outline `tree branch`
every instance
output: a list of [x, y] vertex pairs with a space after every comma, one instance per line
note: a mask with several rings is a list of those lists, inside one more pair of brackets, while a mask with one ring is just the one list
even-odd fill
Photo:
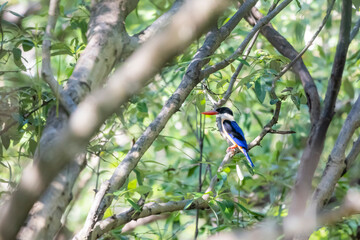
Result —
[[166, 203], [158, 203], [154, 202], [145, 204], [141, 212], [135, 215], [133, 213], [132, 209], [105, 219], [98, 222], [95, 225], [90, 239], [97, 239], [105, 233], [115, 228], [123, 225], [131, 221], [150, 216], [177, 211], [185, 210], [198, 209], [203, 209], [208, 208], [208, 203], [201, 198], [194, 200], [184, 200], [176, 202], [171, 201]]
[[[341, 129], [337, 139], [330, 155], [329, 156], [328, 161], [322, 176], [321, 180], [316, 189], [313, 196], [312, 201], [313, 208], [317, 210], [321, 209], [326, 202], [330, 197], [334, 189], [336, 184], [342, 175], [347, 166], [345, 162], [345, 151], [356, 129], [360, 127], [360, 97], [358, 97], [357, 101], [356, 101], [346, 119]], [[353, 148], [349, 155], [351, 161], [356, 158], [356, 157], [359, 152], [359, 143], [355, 143]]]
[[[298, 75], [301, 81], [305, 91], [307, 99], [307, 103], [309, 108], [310, 116], [311, 123], [314, 125], [318, 120], [320, 115], [320, 100], [316, 85], [309, 72], [301, 59], [299, 59], [294, 65], [292, 70]], [[284, 56], [292, 60], [299, 54], [290, 43], [278, 32], [274, 29], [270, 23], [269, 23], [262, 27], [260, 31], [263, 36]], [[252, 14], [245, 19], [253, 26], [255, 25], [253, 18], [258, 21], [264, 17], [255, 7], [252, 10]]]
[[58, 83], [54, 77], [51, 67], [51, 57], [50, 53], [52, 33], [55, 27], [57, 19], [59, 4], [60, 0], [50, 0], [48, 15], [49, 15], [48, 19], [48, 23], [45, 30], [43, 43], [42, 48], [42, 68], [41, 72], [43, 79], [47, 82], [56, 98], [58, 99], [69, 115], [75, 110], [76, 106], [75, 104], [68, 94], [65, 93], [63, 89]]
[[360, 137], [358, 137], [358, 138], [353, 144], [353, 146], [351, 150], [345, 159], [346, 168], [342, 175], [344, 175], [350, 168], [353, 164], [360, 152]]
[[343, 5], [341, 23], [338, 43], [334, 61], [332, 71], [327, 90], [326, 96], [324, 102], [324, 108], [321, 114], [319, 122], [313, 127], [310, 133], [310, 137], [301, 158], [300, 165], [296, 179], [295, 186], [293, 192], [293, 196], [289, 211], [289, 220], [293, 216], [295, 216], [303, 214], [310, 191], [313, 176], [323, 149], [326, 133], [333, 116], [336, 98], [341, 84], [341, 79], [346, 59], [346, 55], [350, 41], [351, 12], [352, 12], [351, 2], [343, 0]]

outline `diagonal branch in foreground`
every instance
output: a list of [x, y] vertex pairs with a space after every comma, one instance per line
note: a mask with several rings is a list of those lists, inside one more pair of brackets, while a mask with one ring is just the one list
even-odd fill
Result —
[[[126, 17], [137, 5], [137, 1], [119, 0], [114, 1], [101, 1], [97, 3], [92, 7], [89, 26], [89, 30], [87, 35], [88, 43], [77, 62], [74, 70], [69, 80], [65, 86], [66, 93], [70, 95], [74, 102], [79, 103], [90, 90], [95, 88], [100, 85], [103, 79], [109, 74], [118, 58], [124, 54], [124, 48], [129, 41], [129, 37], [124, 30], [123, 21]], [[32, 208], [31, 213], [25, 225], [23, 225], [19, 236], [20, 239], [37, 239], [41, 236], [46, 239], [53, 238], [61, 224], [60, 220], [63, 213], [71, 198], [73, 186], [79, 174], [85, 166], [85, 158], [80, 156], [74, 158], [71, 163], [64, 168], [56, 177], [44, 193], [41, 198]], [[56, 111], [54, 107], [49, 112], [46, 125], [41, 137], [34, 160], [39, 160], [37, 156], [45, 149], [52, 148], [56, 145], [55, 141], [64, 130], [68, 122], [68, 113], [61, 107]], [[52, 164], [47, 162], [53, 159], [43, 159], [36, 164]], [[110, 11], [102, 11], [102, 9], [107, 9]], [[50, 227], [44, 227], [47, 223]], [[25, 209], [20, 207], [19, 211]], [[26, 200], [25, 195], [22, 199]], [[43, 206], [38, 208], [36, 205]]]

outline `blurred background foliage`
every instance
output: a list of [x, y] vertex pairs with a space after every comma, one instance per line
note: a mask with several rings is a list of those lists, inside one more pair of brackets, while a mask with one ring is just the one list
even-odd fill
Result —
[[[24, 167], [31, 162], [46, 121], [48, 109], [59, 106], [49, 88], [40, 77], [42, 40], [47, 19], [48, 1], [31, 2], [17, 0], [1, 3], [0, 96], [0, 130], [1, 136], [0, 159], [0, 197], [6, 197], [16, 184]], [[246, 179], [240, 184], [233, 164], [228, 165], [219, 176], [220, 180], [217, 186], [218, 196], [210, 201], [211, 209], [199, 212], [199, 238], [203, 239], [212, 234], [237, 228], [247, 228], [266, 218], [281, 219], [287, 215], [288, 197], [292, 187], [299, 162], [310, 128], [309, 114], [302, 85], [294, 74], [289, 72], [277, 83], [276, 94], [284, 98], [276, 130], [294, 130], [296, 134], [286, 135], [269, 134], [250, 153], [256, 167], [250, 172], [245, 164], [241, 165]], [[191, 94], [179, 112], [174, 115], [165, 128], [130, 176], [125, 187], [114, 193], [117, 199], [106, 213], [105, 218], [135, 204], [142, 194], [149, 193], [147, 201], [162, 202], [185, 199], [192, 199], [202, 196], [223, 157], [228, 146], [221, 138], [217, 130], [214, 118], [200, 116], [200, 112], [212, 108], [203, 88], [200, 84]], [[78, 181], [87, 180], [85, 187], [73, 191], [81, 191], [68, 212], [66, 226], [72, 231], [78, 231], [84, 221], [96, 190], [101, 182], [109, 178], [117, 165], [124, 157], [134, 142], [157, 115], [165, 102], [178, 86], [192, 57], [204, 41], [202, 36], [183, 53], [171, 61], [139, 95], [135, 96], [104, 124], [88, 145], [88, 164]], [[271, 118], [275, 107], [269, 96], [273, 76], [288, 62], [260, 35], [239, 76], [227, 106], [234, 111], [235, 118], [244, 131], [248, 142], [254, 139]], [[90, 12], [90, 1], [77, 0], [73, 1], [63, 0], [54, 34], [52, 49], [52, 65], [55, 76], [60, 84], [64, 85], [71, 74], [76, 62], [87, 43], [86, 35]], [[306, 0], [293, 2], [272, 21], [275, 28], [300, 52], [321, 23], [327, 9], [327, 0]], [[318, 181], [337, 136], [354, 100], [360, 94], [360, 43], [358, 35], [350, 45], [335, 115], [328, 132], [324, 151], [315, 178], [314, 185]], [[315, 80], [322, 100], [324, 98], [338, 39], [341, 2], [337, 1], [334, 9], [323, 31], [302, 58]], [[122, 239], [193, 239], [195, 228], [196, 210], [170, 213], [167, 218], [137, 228], [132, 232], [120, 236], [121, 228], [113, 231], [106, 236]], [[125, 21], [129, 34], [137, 34], [172, 6], [173, 0], [142, 0]], [[333, 226], [320, 228], [310, 239], [346, 239], [359, 237], [359, 217], [353, 217]], [[233, 53], [251, 28], [245, 21], [241, 22], [210, 59], [210, 64], [216, 63]], [[349, 188], [359, 188], [359, 166], [357, 162], [339, 182], [328, 208], [337, 207]], [[219, 97], [226, 91], [231, 77], [240, 60], [210, 76], [206, 81], [209, 89]], [[41, 4], [40, 8], [17, 21], [12, 20], [23, 16], [16, 11], [16, 6], [26, 7], [30, 4]], [[256, 5], [265, 15], [273, 1], [263, 0]], [[219, 25], [227, 21], [236, 10], [233, 6], [219, 20]], [[354, 22], [359, 18], [358, 1], [354, 1]], [[202, 171], [202, 193], [199, 193], [199, 175], [200, 164]], [[198, 136], [204, 135], [202, 159]], [[244, 157], [239, 155], [233, 159], [244, 163]]]

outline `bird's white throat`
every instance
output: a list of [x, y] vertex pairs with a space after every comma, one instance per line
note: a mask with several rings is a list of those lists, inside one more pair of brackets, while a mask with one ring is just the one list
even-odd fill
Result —
[[223, 121], [225, 120], [234, 121], [234, 117], [231, 115], [227, 113], [220, 113], [222, 114], [218, 114], [217, 117], [218, 118], [219, 118]]

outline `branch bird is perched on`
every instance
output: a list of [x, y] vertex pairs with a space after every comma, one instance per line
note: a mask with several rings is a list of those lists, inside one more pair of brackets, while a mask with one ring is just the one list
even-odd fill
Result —
[[202, 112], [202, 114], [209, 115], [217, 115], [216, 118], [218, 128], [223, 138], [231, 145], [227, 150], [231, 149], [233, 150], [237, 148], [244, 154], [252, 168], [254, 165], [248, 153], [248, 148], [247, 143], [242, 130], [239, 126], [234, 119], [232, 110], [226, 107], [222, 107], [212, 111]]

